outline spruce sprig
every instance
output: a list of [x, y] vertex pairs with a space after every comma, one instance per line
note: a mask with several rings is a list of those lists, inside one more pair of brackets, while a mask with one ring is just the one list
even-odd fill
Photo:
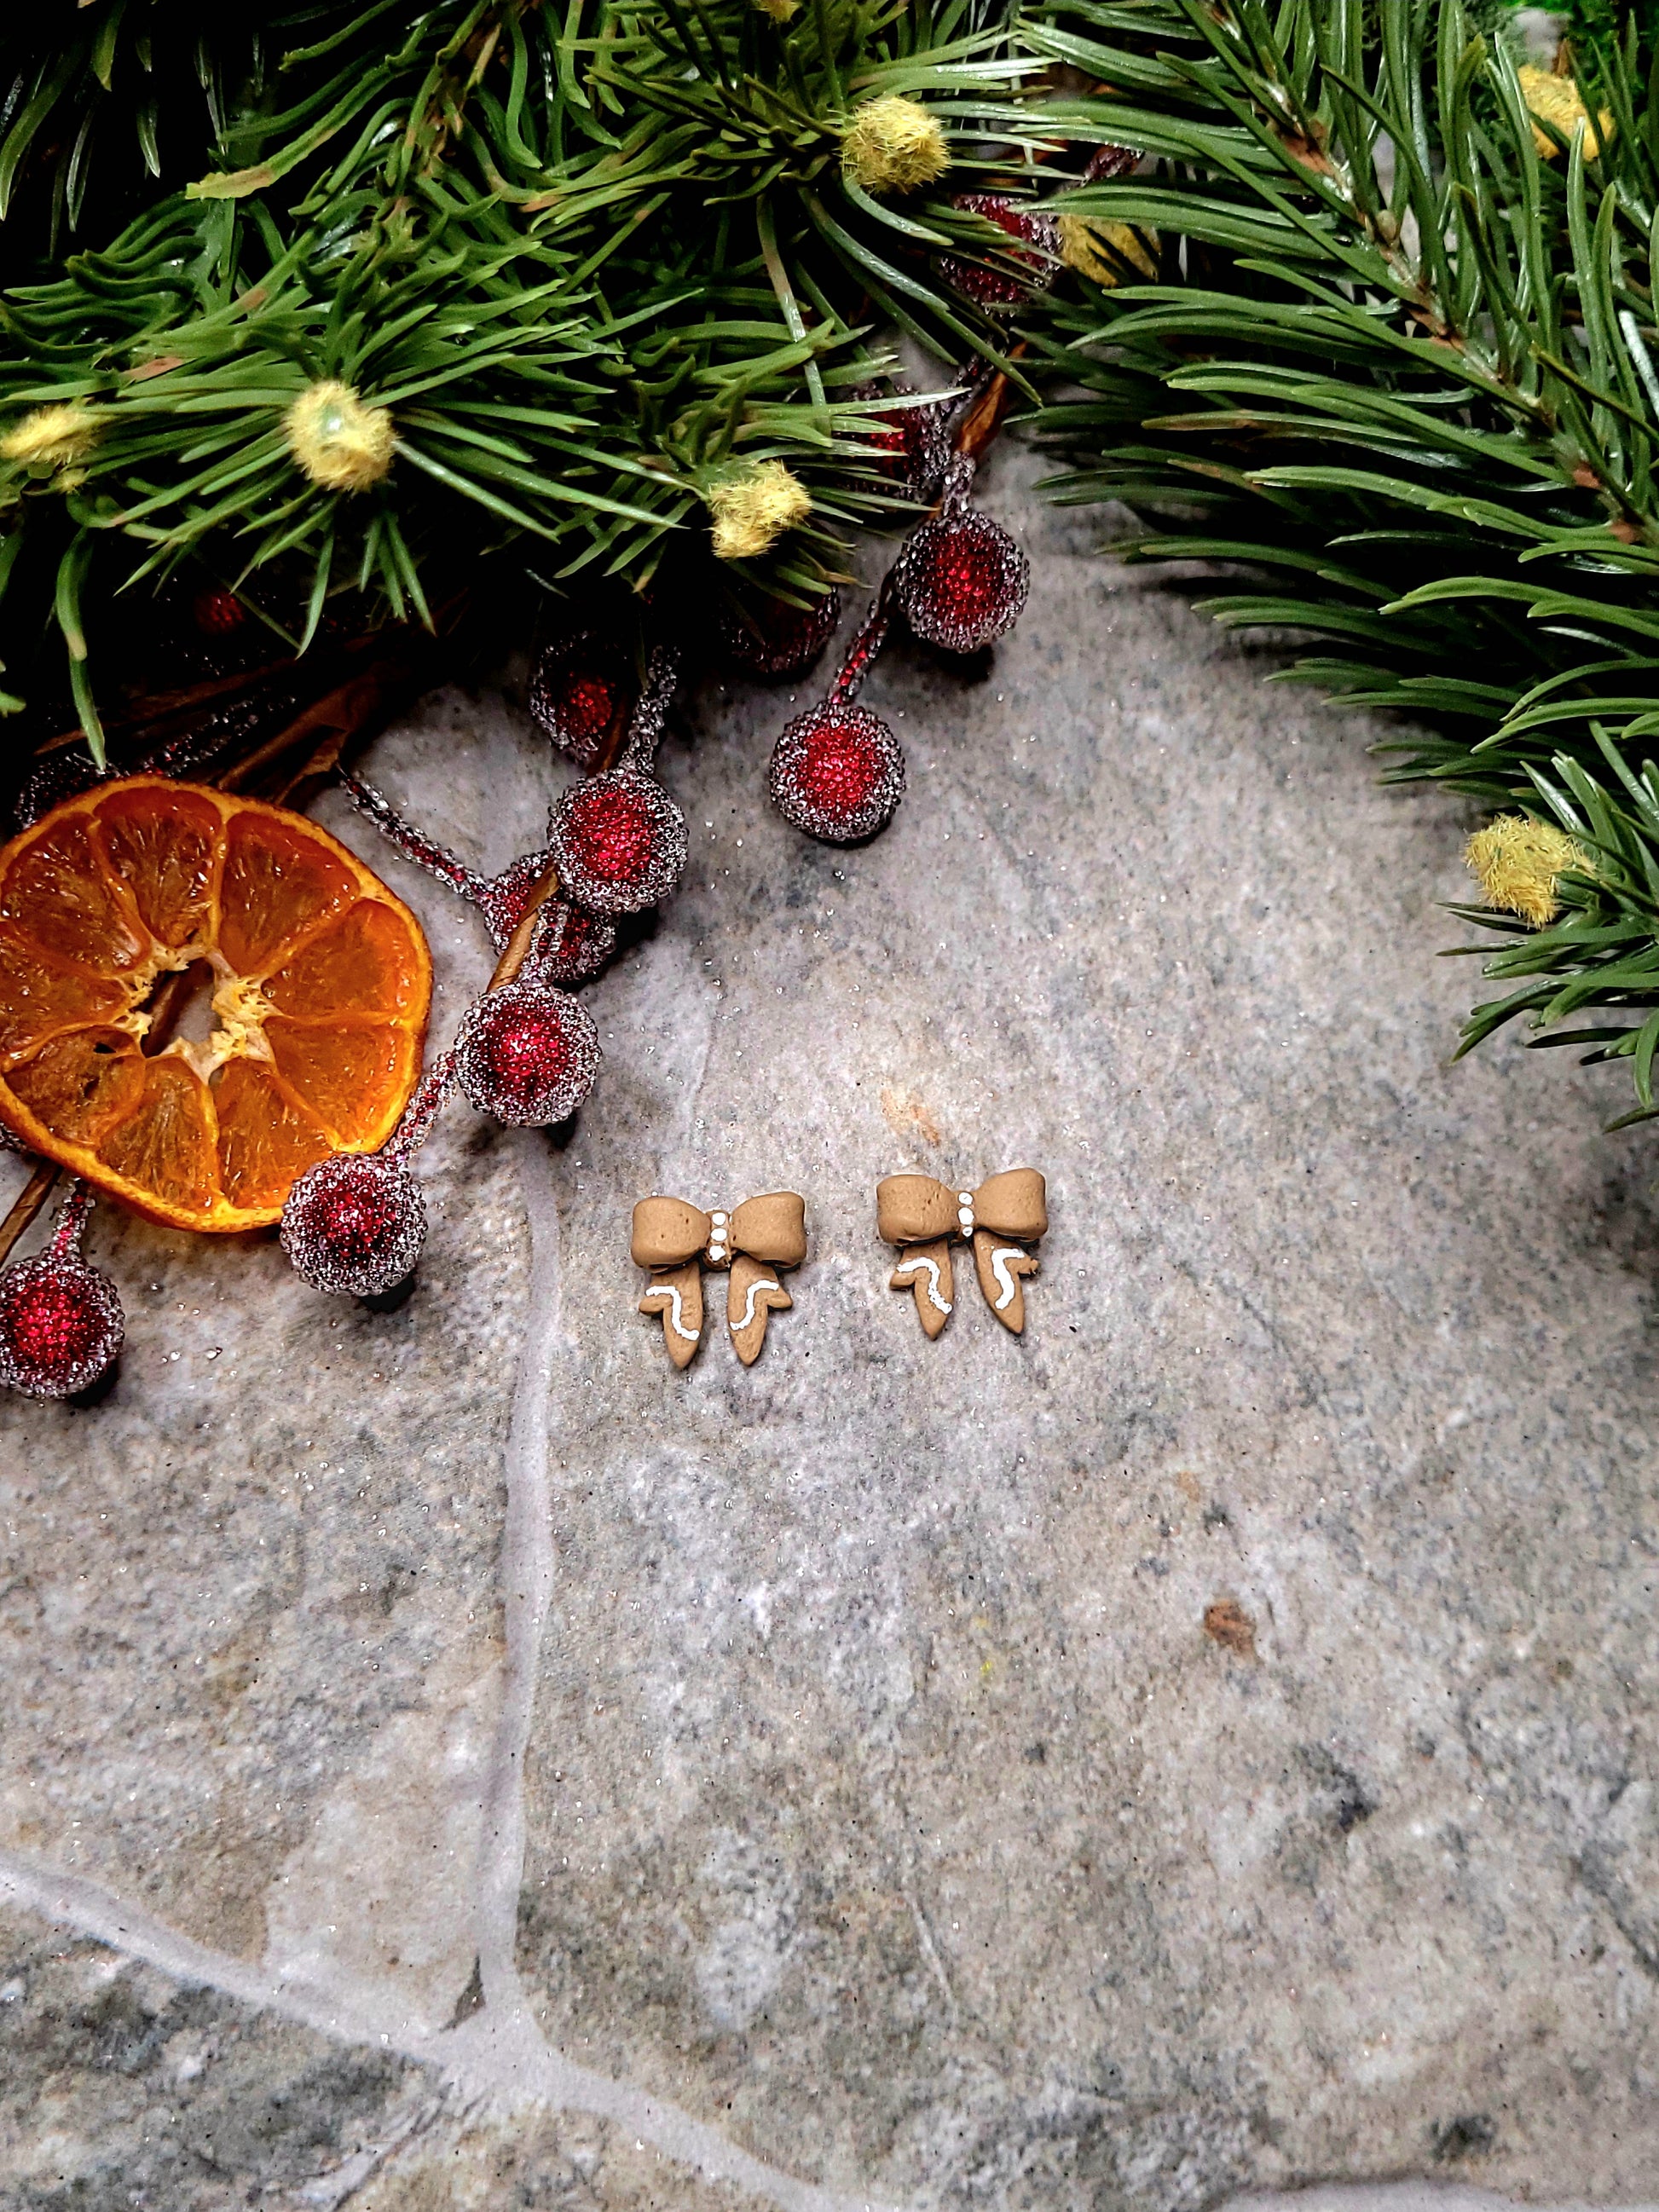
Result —
[[[1124, 500], [1147, 524], [1134, 557], [1200, 562], [1235, 580], [1205, 603], [1220, 622], [1323, 641], [1283, 672], [1346, 705], [1398, 711], [1407, 726], [1385, 742], [1394, 778], [1431, 776], [1492, 805], [1565, 809], [1600, 842], [1595, 885], [1564, 878], [1572, 915], [1497, 957], [1493, 973], [1553, 977], [1471, 1023], [1471, 1043], [1522, 1011], [1554, 1022], [1574, 1001], [1659, 1006], [1659, 881], [1630, 842], [1650, 830], [1625, 769], [1659, 727], [1659, 344], [1652, 291], [1652, 231], [1659, 204], [1659, 90], [1633, 20], [1611, 41], [1584, 38], [1547, 80], [1493, 19], [1479, 24], [1459, 0], [1288, 0], [1271, 15], [1246, 0], [1059, 0], [1030, 30], [1032, 42], [1101, 88], [1048, 112], [1057, 130], [1137, 150], [1137, 173], [1069, 192], [1060, 204], [1084, 221], [1128, 224], [1158, 243], [1156, 281], [1072, 288], [1031, 322], [1032, 342], [1072, 389], [1043, 409], [1042, 431], [1073, 463], [1054, 488], [1064, 501]], [[1597, 1055], [1632, 1057], [1645, 1113], [1652, 1048], [1599, 1034]], [[1599, 780], [1620, 763], [1618, 798]]]
[[[1543, 1033], [1528, 1040], [1535, 1048], [1586, 1047], [1584, 1063], [1629, 1060], [1638, 1104], [1609, 1125], [1615, 1129], [1659, 1116], [1655, 1094], [1655, 1060], [1659, 1052], [1659, 942], [1654, 922], [1659, 909], [1659, 767], [1649, 760], [1637, 772], [1604, 735], [1606, 783], [1595, 778], [1581, 761], [1563, 756], [1533, 775], [1534, 811], [1567, 834], [1589, 863], [1556, 875], [1552, 888], [1559, 918], [1540, 929], [1475, 905], [1452, 908], [1462, 918], [1510, 939], [1504, 949], [1485, 959], [1487, 978], [1522, 987], [1475, 1008], [1463, 1028], [1459, 1056], [1516, 1019]], [[1589, 1010], [1605, 1010], [1618, 1018], [1583, 1026], [1581, 1018]]]
[[671, 542], [696, 535], [713, 494], [778, 464], [795, 483], [787, 537], [732, 564], [797, 596], [828, 587], [850, 532], [898, 505], [868, 436], [869, 386], [889, 365], [869, 333], [884, 313], [964, 352], [999, 353], [1000, 334], [944, 281], [931, 248], [959, 241], [963, 220], [927, 201], [903, 216], [845, 172], [843, 142], [862, 105], [887, 96], [968, 164], [991, 133], [1014, 128], [1025, 57], [1006, 21], [968, 0], [816, 0], [798, 21], [733, 0], [438, 0], [413, 14], [358, 4], [315, 6], [266, 27], [296, 42], [264, 54], [221, 117], [203, 169], [125, 224], [0, 297], [0, 531], [25, 628], [47, 574], [82, 722], [96, 750], [99, 609], [110, 595], [195, 562], [249, 601], [300, 650], [348, 592], [364, 612], [427, 621], [453, 573], [507, 546], [556, 587], [582, 574], [648, 584]]
[[1208, 603], [1229, 625], [1289, 627], [1325, 637], [1337, 649], [1288, 672], [1352, 703], [1437, 718], [1433, 734], [1401, 738], [1396, 775], [1430, 775], [1501, 804], [1527, 766], [1564, 749], [1593, 757], [1592, 718], [1620, 734], [1659, 706], [1659, 616], [1650, 602], [1659, 554], [1659, 386], [1649, 263], [1659, 126], [1633, 40], [1609, 56], [1584, 96], [1614, 119], [1599, 153], [1534, 112], [1508, 45], [1472, 28], [1461, 1], [1291, 0], [1271, 27], [1255, 9], [1177, 0], [1120, 8], [1074, 0], [1062, 20], [1135, 36], [1132, 43], [1034, 31], [1034, 41], [1133, 88], [1133, 96], [1075, 102], [1049, 118], [1080, 136], [1121, 139], [1155, 157], [1152, 172], [1083, 188], [1063, 202], [1074, 216], [1136, 224], [1161, 240], [1160, 280], [1061, 300], [1036, 332], [1050, 362], [1084, 388], [1044, 411], [1044, 433], [1082, 457], [1056, 489], [1067, 501], [1119, 496], [1165, 526], [1139, 542], [1141, 556], [1247, 564], [1264, 582]]

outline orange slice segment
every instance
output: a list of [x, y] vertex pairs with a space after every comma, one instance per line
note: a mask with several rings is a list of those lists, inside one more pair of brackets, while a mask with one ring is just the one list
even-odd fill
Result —
[[418, 1047], [405, 1027], [391, 1023], [356, 1025], [295, 1023], [273, 1015], [264, 1027], [276, 1070], [289, 1096], [311, 1114], [330, 1134], [336, 1150], [352, 1150], [360, 1146], [365, 1101], [374, 1101], [389, 1089], [400, 1087], [406, 1097], [418, 1071]]
[[329, 1018], [356, 1015], [377, 1019], [391, 1006], [402, 1015], [410, 1011], [420, 979], [409, 969], [400, 917], [387, 907], [363, 900], [328, 924], [264, 979], [263, 994], [273, 1010], [295, 1018]]
[[222, 820], [219, 808], [205, 799], [173, 787], [163, 789], [131, 789], [119, 805], [105, 806], [97, 820], [110, 870], [131, 896], [139, 920], [156, 942], [173, 949], [198, 943], [209, 927], [217, 881]]
[[118, 975], [101, 979], [76, 966], [47, 961], [38, 945], [15, 938], [0, 927], [0, 1065], [21, 1058], [51, 1036], [94, 1019], [111, 1019], [125, 1011], [130, 988]]
[[[149, 775], [104, 785], [65, 802], [0, 849], [0, 1120], [32, 1150], [58, 1161], [150, 1219], [210, 1232], [251, 1229], [275, 1221], [295, 1177], [331, 1151], [374, 1151], [392, 1133], [417, 1079], [431, 992], [431, 959], [416, 918], [347, 848], [304, 817], [254, 800]], [[170, 973], [196, 969], [213, 993], [210, 1032], [144, 1052], [151, 999]]]
[[226, 1066], [213, 1094], [218, 1121], [221, 1171], [226, 1195], [238, 1207], [253, 1210], [280, 1204], [296, 1177], [335, 1148], [314, 1120], [284, 1091], [271, 1069], [257, 1061], [240, 1058]]

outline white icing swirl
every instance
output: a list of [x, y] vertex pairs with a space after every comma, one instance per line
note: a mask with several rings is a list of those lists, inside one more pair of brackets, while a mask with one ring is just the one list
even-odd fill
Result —
[[757, 1294], [763, 1291], [781, 1291], [781, 1286], [775, 1279], [763, 1277], [752, 1281], [749, 1286], [744, 1311], [741, 1319], [730, 1324], [733, 1336], [739, 1334], [750, 1325], [754, 1318]]
[[995, 1301], [994, 1311], [1002, 1313], [1015, 1297], [1018, 1279], [1011, 1274], [1005, 1262], [1011, 1259], [1022, 1260], [1027, 1257], [1022, 1248], [994, 1248], [990, 1255], [990, 1263], [995, 1279], [1000, 1287], [1001, 1294]]
[[929, 1300], [939, 1313], [948, 1316], [952, 1310], [951, 1304], [942, 1297], [940, 1291], [940, 1269], [938, 1261], [930, 1257], [916, 1256], [903, 1261], [895, 1272], [894, 1281], [897, 1283], [914, 1279], [918, 1270], [928, 1270], [929, 1279], [927, 1294]]
[[[665, 1285], [654, 1287], [647, 1292], [647, 1300], [672, 1300], [672, 1311], [669, 1316], [669, 1325], [682, 1340], [695, 1344], [699, 1341], [699, 1333], [684, 1327], [682, 1318], [682, 1294], [678, 1287]], [[665, 1309], [659, 1304], [653, 1305], [645, 1303], [641, 1310], [659, 1315], [663, 1314]]]

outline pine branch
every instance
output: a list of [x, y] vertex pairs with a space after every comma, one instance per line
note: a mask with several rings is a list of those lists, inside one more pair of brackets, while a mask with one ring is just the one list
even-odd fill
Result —
[[[1522, 1019], [1540, 1034], [1529, 1041], [1536, 1047], [1587, 1047], [1584, 1065], [1626, 1059], [1631, 1065], [1638, 1106], [1609, 1126], [1615, 1129], [1657, 1116], [1653, 1068], [1659, 1045], [1659, 768], [1649, 761], [1636, 773], [1603, 733], [1605, 783], [1565, 754], [1533, 775], [1532, 812], [1570, 836], [1589, 865], [1556, 876], [1552, 888], [1559, 918], [1536, 931], [1477, 907], [1455, 908], [1463, 919], [1505, 933], [1510, 942], [1486, 959], [1483, 972], [1491, 980], [1518, 986], [1503, 998], [1476, 1006], [1462, 1030], [1460, 1056], [1510, 1023]], [[1591, 1011], [1610, 1012], [1615, 1018], [1583, 1024]]]
[[1101, 86], [1047, 115], [1077, 140], [1124, 143], [1142, 156], [1132, 173], [1066, 192], [1058, 208], [1157, 248], [1152, 279], [1073, 286], [1032, 319], [1030, 337], [1063, 391], [1040, 416], [1042, 434], [1071, 465], [1050, 487], [1064, 501], [1123, 500], [1145, 523], [1131, 557], [1206, 563], [1218, 577], [1217, 619], [1328, 641], [1285, 672], [1347, 705], [1401, 714], [1389, 775], [1433, 778], [1571, 836], [1586, 872], [1538, 865], [1519, 915], [1457, 910], [1505, 939], [1486, 972], [1516, 988], [1470, 1017], [1464, 1050], [1517, 1018], [1599, 1059], [1630, 1060], [1641, 1120], [1654, 1111], [1653, 1062], [1659, 1042], [1659, 776], [1645, 758], [1659, 724], [1659, 367], [1650, 252], [1659, 131], [1650, 9], [1613, 25], [1586, 6], [1562, 76], [1541, 77], [1494, 7], [1476, 21], [1459, 0], [1289, 0], [1270, 17], [1244, 0], [1060, 0], [1030, 32], [1033, 43]]
[[[1032, 68], [1000, 12], [959, 0], [899, 8], [887, 0], [818, 0], [786, 22], [733, 0], [437, 0], [414, 15], [362, 1], [309, 11], [304, 46], [266, 58], [220, 116], [201, 172], [0, 301], [0, 545], [17, 553], [6, 634], [27, 634], [50, 574], [76, 698], [97, 750], [100, 606], [198, 562], [303, 646], [346, 594], [362, 598], [364, 619], [425, 620], [447, 569], [515, 545], [552, 584], [605, 574], [647, 588], [672, 548], [701, 543], [714, 490], [776, 464], [799, 486], [794, 525], [768, 556], [737, 562], [773, 590], [820, 592], [842, 568], [847, 534], [899, 505], [867, 436], [867, 386], [888, 370], [870, 330], [889, 316], [951, 353], [1001, 359], [1002, 332], [946, 280], [942, 248], [978, 250], [975, 224], [939, 193], [860, 185], [845, 152], [850, 125], [869, 101], [921, 100], [945, 162], [1026, 161], [1017, 96]], [[308, 408], [334, 447], [307, 441]]]
[[[1457, 0], [1423, 11], [1401, 0], [1290, 0], [1270, 34], [1253, 11], [1154, 1], [1131, 9], [1075, 0], [1032, 37], [1134, 94], [1069, 103], [1051, 118], [1080, 137], [1120, 138], [1151, 155], [1143, 173], [1067, 194], [1067, 213], [1157, 233], [1157, 281], [1073, 291], [1032, 333], [1052, 371], [1083, 387], [1041, 418], [1045, 435], [1079, 459], [1061, 498], [1125, 497], [1153, 525], [1139, 557], [1218, 560], [1286, 574], [1283, 589], [1222, 592], [1212, 611], [1235, 625], [1272, 622], [1341, 641], [1338, 698], [1437, 718], [1431, 734], [1404, 738], [1396, 775], [1431, 775], [1500, 805], [1559, 749], [1593, 758], [1592, 720], [1635, 740], [1659, 702], [1651, 582], [1659, 552], [1659, 395], [1648, 240], [1659, 120], [1633, 35], [1583, 88], [1592, 114], [1616, 118], [1595, 149], [1534, 116], [1514, 57], [1502, 40], [1476, 34]], [[1502, 696], [1459, 699], [1453, 687], [1475, 665]], [[1296, 672], [1330, 689], [1334, 671], [1328, 656]], [[1539, 686], [1551, 686], [1547, 725], [1532, 712]]]

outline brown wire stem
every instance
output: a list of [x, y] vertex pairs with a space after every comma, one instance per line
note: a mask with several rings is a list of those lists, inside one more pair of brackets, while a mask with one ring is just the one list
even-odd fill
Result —
[[512, 981], [517, 976], [528, 956], [543, 907], [559, 888], [556, 869], [550, 863], [535, 884], [526, 908], [501, 956], [486, 989], [486, 995]]
[[42, 1158], [37, 1162], [27, 1184], [0, 1224], [0, 1266], [3, 1264], [23, 1234], [42, 1210], [57, 1183], [61, 1171], [57, 1164]]

